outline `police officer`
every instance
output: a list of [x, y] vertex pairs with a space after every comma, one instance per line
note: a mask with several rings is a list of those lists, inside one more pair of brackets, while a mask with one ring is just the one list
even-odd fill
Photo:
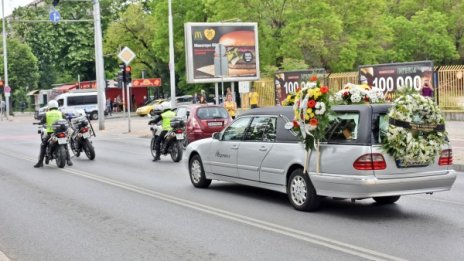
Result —
[[160, 160], [160, 153], [161, 149], [160, 145], [163, 140], [164, 142], [164, 137], [168, 131], [172, 130], [171, 124], [171, 120], [175, 117], [175, 112], [172, 111], [170, 104], [165, 104], [167, 105], [163, 105], [161, 108], [157, 108], [162, 110], [162, 112], [158, 117], [153, 120], [153, 123], [156, 124], [157, 122], [162, 121], [162, 131], [161, 133], [158, 137], [155, 143], [155, 148], [156, 152], [155, 159], [152, 161], [156, 161]]
[[[40, 124], [46, 124], [46, 133], [45, 137], [42, 137], [42, 142], [40, 148], [40, 153], [38, 162], [33, 167], [37, 168], [43, 167], [43, 161], [45, 156], [46, 148], [50, 135], [53, 131], [52, 125], [59, 120], [63, 120], [63, 114], [58, 109], [58, 103], [56, 100], [52, 100], [47, 103], [48, 110], [45, 114], [41, 119]], [[67, 165], [72, 166], [73, 164], [70, 159], [68, 148], [66, 151]]]

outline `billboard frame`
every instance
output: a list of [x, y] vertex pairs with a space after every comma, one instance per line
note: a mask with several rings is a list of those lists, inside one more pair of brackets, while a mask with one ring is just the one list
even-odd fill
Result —
[[[255, 22], [215, 22], [211, 23], [203, 22], [189, 22], [184, 24], [184, 29], [186, 69], [186, 76], [187, 83], [211, 83], [228, 82], [251, 81], [255, 81], [260, 79], [259, 53], [258, 30], [258, 24]], [[254, 34], [255, 40], [255, 49], [256, 71], [256, 76], [246, 76], [242, 77], [238, 76], [230, 77], [215, 77], [200, 79], [195, 79], [194, 74], [194, 62], [193, 49], [192, 28], [196, 26], [211, 27], [216, 26], [214, 27], [222, 26], [237, 27], [244, 26], [249, 27], [253, 27]]]

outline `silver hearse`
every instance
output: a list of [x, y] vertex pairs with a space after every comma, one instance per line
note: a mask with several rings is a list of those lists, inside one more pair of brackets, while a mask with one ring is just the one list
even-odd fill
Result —
[[437, 156], [433, 164], [426, 165], [402, 166], [400, 162], [384, 152], [381, 146], [388, 124], [387, 112], [390, 105], [342, 105], [333, 107], [334, 114], [331, 118], [331, 126], [328, 130], [325, 141], [320, 145], [320, 171], [316, 173], [316, 153], [311, 153], [310, 164], [308, 170], [309, 175], [303, 173], [306, 152], [302, 144], [294, 134], [285, 128], [285, 124], [293, 118], [292, 107], [275, 107], [250, 110], [242, 114], [220, 133], [215, 133], [212, 138], [200, 140], [188, 145], [186, 151], [188, 168], [191, 181], [194, 186], [200, 188], [207, 188], [213, 179], [279, 191], [287, 194], [290, 202], [298, 210], [312, 211], [318, 209], [322, 197], [327, 196], [337, 198], [358, 199], [373, 198], [378, 204], [390, 204], [395, 202], [403, 195], [444, 191], [449, 190], [456, 179], [456, 174], [452, 169], [452, 154], [448, 146], [444, 146], [441, 154]]

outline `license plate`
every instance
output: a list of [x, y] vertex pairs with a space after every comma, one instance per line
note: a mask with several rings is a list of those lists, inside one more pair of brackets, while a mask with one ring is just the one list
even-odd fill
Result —
[[58, 144], [67, 144], [67, 138], [58, 138]]
[[208, 122], [208, 126], [222, 126], [223, 124], [223, 122]]
[[180, 134], [176, 134], [176, 139], [179, 140], [183, 140], [184, 138], [184, 134], [182, 133]]
[[403, 168], [420, 167], [424, 167], [429, 165], [427, 163], [417, 162], [410, 162], [406, 163], [401, 160], [396, 160], [396, 164], [398, 168]]
[[90, 133], [88, 132], [84, 132], [82, 135], [83, 138], [89, 138], [90, 137]]

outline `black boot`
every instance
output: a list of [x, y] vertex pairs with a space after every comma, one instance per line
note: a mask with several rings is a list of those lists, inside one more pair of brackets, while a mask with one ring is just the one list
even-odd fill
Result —
[[159, 161], [160, 159], [160, 153], [161, 152], [157, 151], [154, 159], [152, 160], [155, 161]]
[[43, 163], [43, 162], [45, 155], [45, 146], [41, 146], [39, 157], [39, 158], [38, 162], [34, 165], [34, 168], [39, 168], [44, 166]]

